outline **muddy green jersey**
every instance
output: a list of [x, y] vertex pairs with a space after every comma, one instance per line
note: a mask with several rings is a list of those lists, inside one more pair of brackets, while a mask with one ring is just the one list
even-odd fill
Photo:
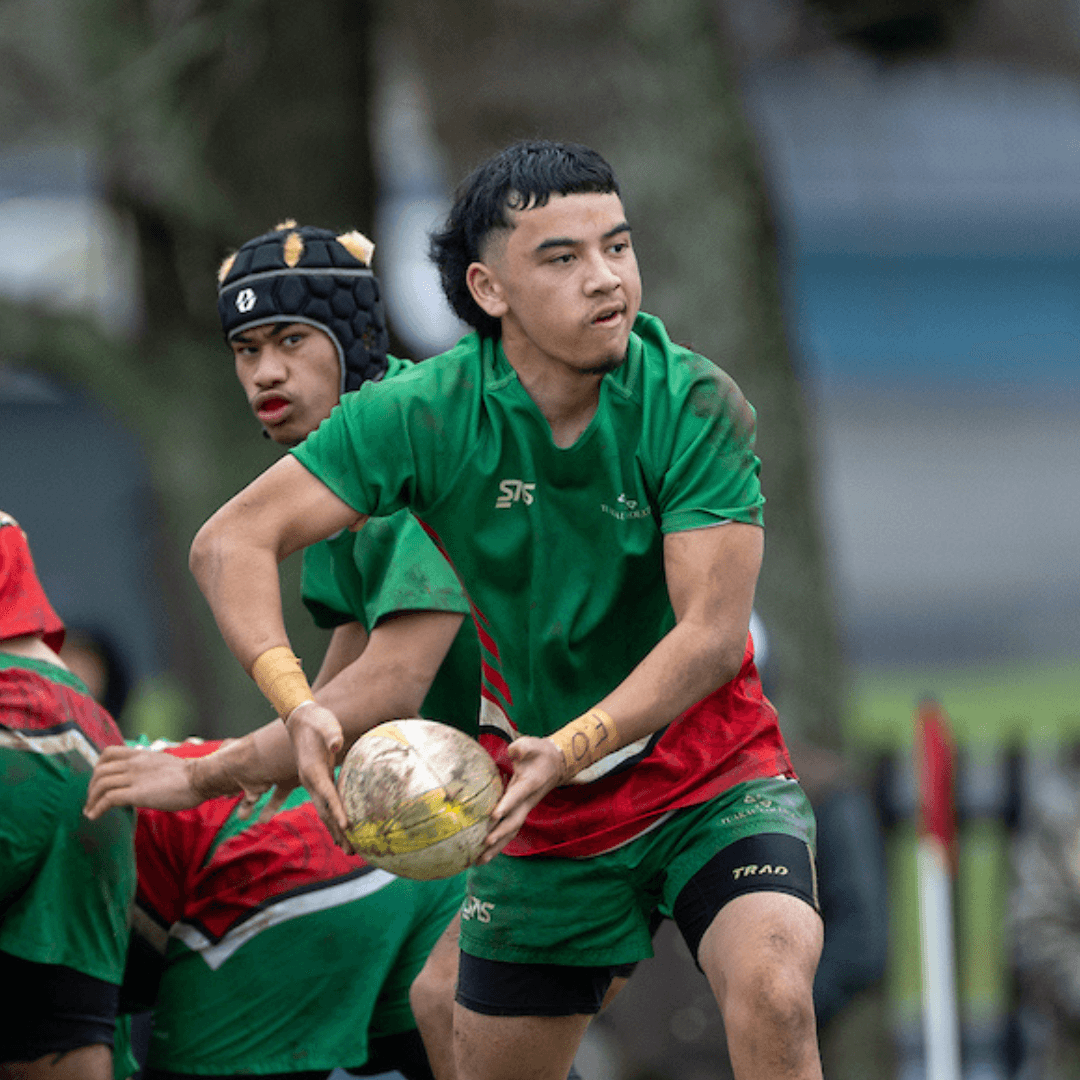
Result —
[[[469, 334], [453, 350], [353, 394], [292, 454], [337, 495], [362, 513], [384, 516], [407, 506], [450, 557], [467, 589], [477, 619], [483, 668], [481, 735], [548, 734], [594, 705], [619, 684], [675, 623], [664, 575], [663, 534], [736, 522], [761, 524], [763, 503], [753, 445], [754, 413], [733, 381], [710, 361], [672, 343], [659, 319], [639, 314], [624, 363], [601, 380], [597, 411], [583, 434], [569, 447], [556, 447], [545, 418], [519, 381], [498, 343]], [[741, 674], [656, 735], [598, 761], [583, 784], [557, 789], [534, 810], [510, 853], [589, 854], [632, 836], [668, 810], [700, 801], [745, 779], [782, 773], [790, 768], [772, 707], [762, 696], [749, 649]], [[573, 839], [568, 839], [567, 814], [576, 818]]]

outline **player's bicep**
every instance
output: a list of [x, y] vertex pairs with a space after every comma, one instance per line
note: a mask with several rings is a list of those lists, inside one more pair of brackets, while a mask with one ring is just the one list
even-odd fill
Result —
[[763, 557], [764, 533], [760, 527], [730, 520], [724, 525], [667, 533], [664, 538], [665, 572], [670, 599], [678, 623], [691, 622], [709, 636], [722, 640], [740, 652], [745, 645], [756, 585]]

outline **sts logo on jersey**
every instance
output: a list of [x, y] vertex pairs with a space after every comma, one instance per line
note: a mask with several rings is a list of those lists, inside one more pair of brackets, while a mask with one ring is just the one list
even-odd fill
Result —
[[496, 500], [495, 508], [500, 509], [508, 508], [514, 503], [519, 501], [530, 506], [534, 500], [535, 483], [528, 483], [515, 479], [500, 480], [499, 488], [501, 493]]

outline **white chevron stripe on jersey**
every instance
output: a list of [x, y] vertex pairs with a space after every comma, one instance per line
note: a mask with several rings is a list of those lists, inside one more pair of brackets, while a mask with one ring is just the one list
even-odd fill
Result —
[[0, 727], [0, 747], [44, 754], [50, 756], [73, 752], [78, 753], [92, 766], [97, 762], [99, 754], [95, 747], [79, 729], [74, 727], [64, 731], [42, 734], [4, 727]]
[[326, 888], [318, 889], [287, 897], [260, 910], [254, 915], [229, 931], [215, 943], [196, 927], [188, 923], [176, 923], [170, 933], [192, 950], [199, 953], [211, 969], [216, 970], [239, 948], [264, 930], [310, 913], [342, 905], [374, 893], [397, 880], [396, 876], [382, 870], [372, 870], [371, 872]]

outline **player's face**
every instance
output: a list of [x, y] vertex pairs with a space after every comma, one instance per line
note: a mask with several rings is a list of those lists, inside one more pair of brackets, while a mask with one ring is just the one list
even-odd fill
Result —
[[544, 206], [511, 213], [513, 228], [507, 233], [493, 233], [485, 253], [486, 261], [469, 266], [469, 283], [480, 306], [502, 321], [504, 347], [513, 363], [516, 357], [535, 358], [581, 373], [600, 374], [618, 367], [624, 359], [632, 326], [640, 305], [641, 281], [621, 200], [616, 194], [585, 193], [551, 197]]
[[255, 415], [273, 440], [285, 446], [297, 445], [327, 417], [339, 400], [340, 369], [337, 351], [330, 337], [320, 329], [301, 323], [282, 322], [254, 327], [230, 338], [237, 375]]

